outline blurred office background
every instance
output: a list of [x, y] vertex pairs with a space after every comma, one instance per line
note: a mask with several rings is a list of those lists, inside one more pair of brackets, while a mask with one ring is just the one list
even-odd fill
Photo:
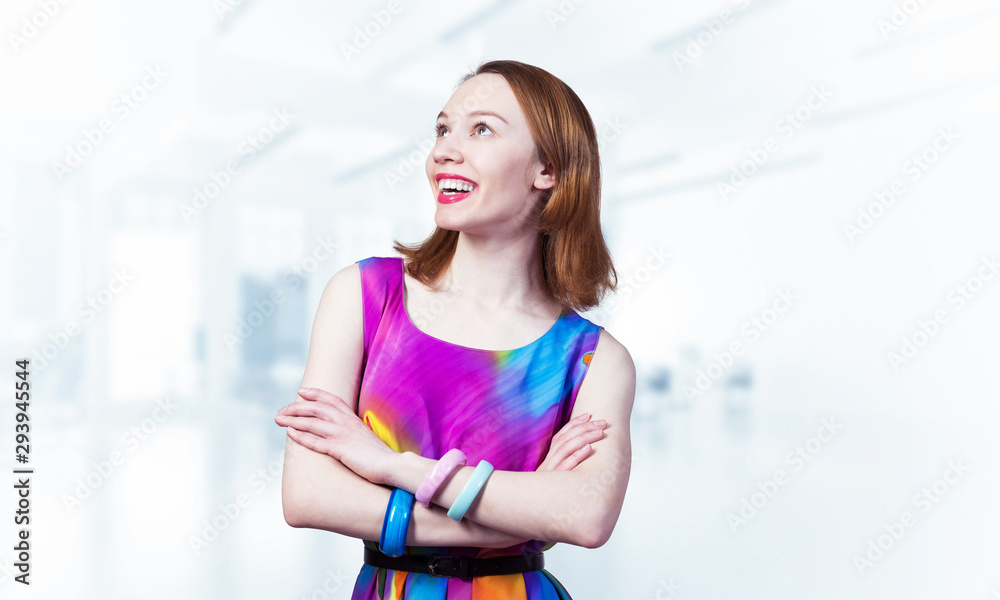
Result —
[[434, 204], [423, 169], [435, 119], [460, 77], [482, 60], [506, 58], [541, 66], [567, 82], [587, 104], [601, 137], [604, 229], [622, 280], [620, 292], [586, 315], [627, 345], [637, 365], [639, 381], [632, 422], [633, 462], [628, 495], [613, 538], [596, 551], [560, 544], [547, 553], [547, 567], [577, 598], [872, 598], [1000, 598], [1000, 383], [997, 379], [1000, 219], [995, 173], [1000, 135], [1000, 6], [990, 1], [857, 0], [833, 5], [787, 0], [687, 3], [573, 1], [328, 3], [209, 0], [175, 3], [56, 3], [17, 0], [2, 8], [0, 190], [0, 352], [5, 390], [13, 388], [15, 358], [32, 357], [31, 587], [15, 582], [14, 404], [8, 392], [0, 416], [5, 480], [0, 488], [0, 598], [347, 598], [362, 562], [362, 542], [328, 532], [290, 528], [281, 518], [280, 479], [285, 433], [271, 419], [299, 385], [319, 294], [333, 273], [362, 257], [392, 255], [391, 240], [418, 241], [432, 229]]

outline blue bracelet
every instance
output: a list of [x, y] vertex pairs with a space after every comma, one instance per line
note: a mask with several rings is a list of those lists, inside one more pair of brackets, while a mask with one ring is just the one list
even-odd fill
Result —
[[382, 553], [392, 557], [402, 556], [406, 549], [406, 539], [415, 499], [414, 494], [401, 488], [393, 488], [384, 518], [379, 545], [379, 549]]
[[485, 482], [494, 470], [493, 466], [485, 460], [480, 461], [467, 482], [449, 509], [447, 515], [456, 521], [460, 521], [480, 491]]

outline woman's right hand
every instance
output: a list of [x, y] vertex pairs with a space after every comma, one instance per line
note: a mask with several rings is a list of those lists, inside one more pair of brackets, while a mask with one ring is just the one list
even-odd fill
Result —
[[603, 431], [606, 424], [605, 420], [590, 421], [590, 415], [586, 413], [571, 420], [551, 439], [549, 450], [545, 458], [535, 471], [556, 470], [572, 470], [589, 456], [592, 450], [590, 444], [603, 438]]

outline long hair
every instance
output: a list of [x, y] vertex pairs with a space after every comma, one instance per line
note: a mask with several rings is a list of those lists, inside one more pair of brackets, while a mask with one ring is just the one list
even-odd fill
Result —
[[[601, 229], [600, 214], [601, 171], [596, 130], [588, 111], [578, 96], [567, 84], [541, 68], [515, 61], [497, 60], [484, 63], [461, 79], [458, 85], [479, 74], [490, 73], [502, 76], [511, 88], [524, 114], [534, 141], [537, 159], [552, 165], [556, 183], [540, 197], [541, 210], [538, 223], [544, 278], [547, 289], [565, 310], [585, 310], [597, 306], [606, 292], [617, 287], [617, 275]], [[447, 268], [454, 254], [459, 232], [436, 228], [424, 241], [408, 246], [394, 240], [394, 250], [407, 258], [407, 273], [431, 288]]]

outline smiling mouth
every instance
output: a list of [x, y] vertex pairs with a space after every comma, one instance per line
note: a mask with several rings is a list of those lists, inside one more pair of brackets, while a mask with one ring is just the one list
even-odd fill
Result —
[[474, 184], [465, 180], [453, 179], [443, 179], [439, 181], [439, 190], [442, 192], [452, 194], [459, 194], [472, 191], [478, 187]]
[[439, 188], [438, 201], [442, 203], [454, 203], [467, 197], [477, 189], [477, 185], [465, 180], [453, 179], [442, 179], [439, 183]]

